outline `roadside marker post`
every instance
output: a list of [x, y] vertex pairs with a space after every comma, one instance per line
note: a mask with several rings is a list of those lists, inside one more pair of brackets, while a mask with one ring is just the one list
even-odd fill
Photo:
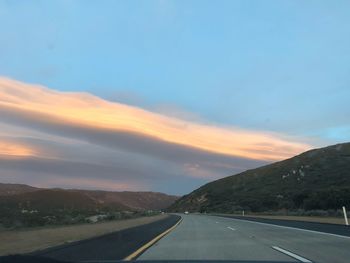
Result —
[[345, 206], [342, 207], [345, 221], [345, 225], [349, 225], [347, 215]]

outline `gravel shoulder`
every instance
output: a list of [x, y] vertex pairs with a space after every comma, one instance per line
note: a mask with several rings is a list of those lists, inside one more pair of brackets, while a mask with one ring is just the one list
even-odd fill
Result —
[[158, 216], [142, 217], [133, 219], [121, 220], [91, 224], [74, 225], [66, 226], [35, 229], [19, 230], [10, 230], [0, 231], [0, 238], [1, 242], [0, 251], [0, 256], [5, 255], [24, 253], [28, 253], [37, 250], [47, 249], [46, 248], [89, 238], [137, 226], [154, 222], [165, 218], [168, 215], [156, 215]]

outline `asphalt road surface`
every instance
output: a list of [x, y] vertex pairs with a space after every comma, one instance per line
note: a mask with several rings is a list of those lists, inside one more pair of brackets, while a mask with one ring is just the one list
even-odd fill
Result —
[[288, 227], [230, 218], [211, 216], [188, 214], [190, 215], [183, 215], [183, 221], [171, 232], [143, 253], [137, 260], [229, 260], [281, 262], [306, 262], [335, 263], [339, 262], [346, 263], [350, 263], [350, 237], [326, 233], [320, 233], [303, 229], [296, 229]]
[[350, 237], [350, 227], [345, 225], [334, 224], [324, 223], [311, 222], [291, 220], [281, 219], [273, 219], [263, 218], [244, 216], [222, 215], [219, 215], [219, 216], [238, 219], [242, 219], [252, 221], [264, 223], [274, 224], [282, 226], [298, 228], [328, 233], [341, 235]]
[[[82, 262], [87, 261], [91, 262], [96, 261], [105, 261], [114, 262], [123, 259], [135, 251], [150, 240], [162, 233], [174, 225], [181, 218], [178, 216], [172, 215], [165, 218], [148, 224], [126, 229], [112, 233], [96, 237], [75, 242], [30, 253], [29, 255], [52, 259], [62, 261]], [[0, 263], [3, 261], [0, 257]], [[16, 261], [8, 261], [12, 263]]]

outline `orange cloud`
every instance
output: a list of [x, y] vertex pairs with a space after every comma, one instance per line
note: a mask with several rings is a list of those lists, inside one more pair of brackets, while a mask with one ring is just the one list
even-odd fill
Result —
[[155, 113], [138, 108], [118, 103], [106, 101], [92, 95], [85, 93], [59, 92], [40, 86], [27, 84], [4, 78], [0, 78], [0, 106], [4, 106], [25, 112], [42, 113], [82, 126], [86, 125], [102, 129], [137, 133], [154, 137], [162, 141], [193, 147], [204, 151], [238, 157], [272, 161], [287, 158], [311, 148], [310, 145], [285, 139], [279, 134], [240, 129], [235, 127], [222, 127], [188, 121]]
[[3, 141], [0, 141], [0, 155], [11, 156], [32, 156], [36, 155], [36, 151], [27, 146], [16, 143]]

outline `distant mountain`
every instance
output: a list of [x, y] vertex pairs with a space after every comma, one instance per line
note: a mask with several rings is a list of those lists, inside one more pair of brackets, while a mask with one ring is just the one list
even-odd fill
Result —
[[[87, 195], [83, 194], [79, 192], [70, 191], [59, 189], [42, 189], [36, 191], [24, 193], [8, 196], [3, 196], [0, 200], [0, 205], [3, 207], [7, 207], [13, 209], [18, 209], [46, 211], [50, 211], [60, 209], [64, 210], [71, 209], [95, 209], [105, 207], [104, 205], [101, 205], [93, 199]], [[126, 209], [128, 208], [119, 204], [111, 204], [110, 206], [114, 208]]]
[[303, 209], [307, 210], [316, 209], [340, 209], [344, 204], [350, 208], [350, 143], [345, 143], [323, 148], [311, 150], [289, 159], [268, 165], [255, 169], [250, 170], [209, 183], [176, 201], [169, 209], [171, 211], [184, 211], [233, 212], [243, 210], [247, 210], [256, 212], [261, 211], [285, 209]]
[[115, 209], [132, 211], [155, 210], [163, 209], [171, 205], [178, 197], [155, 192], [121, 192], [82, 190], [48, 189], [38, 188], [26, 185], [14, 184], [0, 184], [0, 205], [7, 207], [12, 207], [38, 210], [63, 209], [72, 209], [76, 208], [83, 209], [111, 208]]
[[87, 196], [92, 199], [96, 202], [100, 204], [108, 205], [113, 204], [120, 204], [132, 210], [156, 210], [163, 209], [168, 207], [176, 201], [179, 197], [156, 192], [132, 192], [128, 191], [122, 192], [98, 191], [78, 190], [72, 190], [72, 191], [81, 193]]
[[0, 197], [4, 196], [8, 196], [25, 193], [32, 192], [39, 190], [41, 189], [39, 188], [38, 188], [30, 186], [23, 184], [8, 184], [0, 183]]

